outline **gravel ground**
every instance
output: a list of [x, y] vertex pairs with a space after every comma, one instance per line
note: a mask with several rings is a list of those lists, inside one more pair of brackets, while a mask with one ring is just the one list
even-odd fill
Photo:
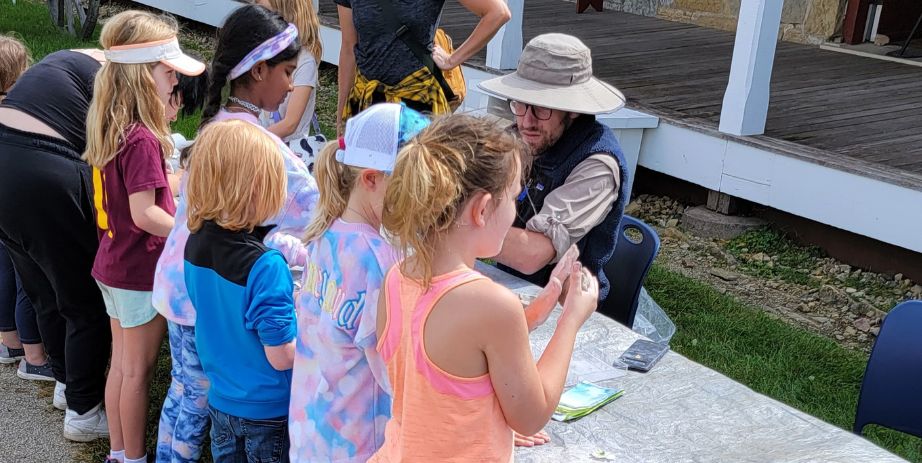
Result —
[[53, 383], [39, 383], [20, 379], [16, 375], [16, 364], [11, 365], [0, 365], [0, 463], [26, 462], [47, 463], [63, 463], [77, 461], [77, 451], [83, 446], [65, 440], [62, 433], [63, 421], [63, 412], [56, 409], [51, 405], [51, 397], [53, 393]]
[[772, 263], [778, 259], [773, 252], [741, 255], [735, 258], [727, 249], [725, 241], [694, 236], [683, 231], [680, 223], [685, 206], [677, 201], [666, 197], [647, 195], [640, 195], [626, 208], [625, 213], [638, 217], [654, 227], [663, 241], [657, 262], [669, 269], [710, 285], [722, 293], [728, 294], [789, 323], [832, 339], [848, 348], [869, 351], [883, 318], [895, 303], [904, 299], [922, 299], [922, 286], [899, 275], [886, 275], [863, 271], [827, 257], [812, 257], [801, 263], [809, 269], [810, 286], [770, 277], [762, 277], [749, 274], [742, 267], [753, 261]]

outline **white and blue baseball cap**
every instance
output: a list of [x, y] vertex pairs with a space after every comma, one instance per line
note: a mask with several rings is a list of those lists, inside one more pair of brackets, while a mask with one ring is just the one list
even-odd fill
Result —
[[393, 171], [400, 148], [411, 139], [430, 124], [430, 120], [425, 116], [401, 103], [383, 103], [373, 105], [347, 120], [344, 137], [339, 140], [339, 149], [336, 154], [336, 159], [341, 163], [355, 167], [373, 169], [389, 173]]

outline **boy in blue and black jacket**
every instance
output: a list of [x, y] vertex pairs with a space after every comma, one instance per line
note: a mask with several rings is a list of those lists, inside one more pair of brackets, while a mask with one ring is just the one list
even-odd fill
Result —
[[288, 461], [288, 441], [287, 420], [296, 327], [291, 273], [282, 254], [262, 243], [270, 228], [258, 226], [278, 214], [285, 196], [285, 172], [275, 142], [257, 126], [240, 121], [211, 123], [199, 136], [192, 150], [187, 189], [189, 238], [184, 251], [184, 276], [189, 296], [196, 311], [195, 343], [203, 369], [211, 384], [208, 396], [213, 458], [217, 461], [247, 461], [248, 456], [259, 461]]

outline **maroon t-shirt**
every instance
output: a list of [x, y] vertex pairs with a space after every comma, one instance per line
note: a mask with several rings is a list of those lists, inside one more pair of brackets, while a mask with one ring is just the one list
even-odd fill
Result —
[[93, 177], [97, 224], [100, 234], [100, 243], [93, 267], [92, 276], [105, 285], [116, 288], [139, 291], [152, 291], [156, 264], [165, 244], [165, 238], [152, 235], [137, 227], [132, 219], [129, 204], [129, 195], [148, 190], [155, 190], [155, 204], [175, 216], [175, 204], [168, 184], [166, 166], [159, 141], [149, 129], [140, 123], [130, 128], [116, 157], [102, 169], [94, 168]]

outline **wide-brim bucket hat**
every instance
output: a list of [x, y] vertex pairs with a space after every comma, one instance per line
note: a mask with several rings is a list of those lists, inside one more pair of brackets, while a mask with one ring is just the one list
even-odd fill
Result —
[[626, 98], [616, 87], [593, 77], [591, 53], [588, 47], [576, 37], [558, 33], [551, 33], [538, 36], [528, 42], [521, 55], [516, 71], [506, 75], [481, 82], [479, 88], [497, 97], [552, 109], [583, 114], [599, 114], [612, 112], [624, 106]]

